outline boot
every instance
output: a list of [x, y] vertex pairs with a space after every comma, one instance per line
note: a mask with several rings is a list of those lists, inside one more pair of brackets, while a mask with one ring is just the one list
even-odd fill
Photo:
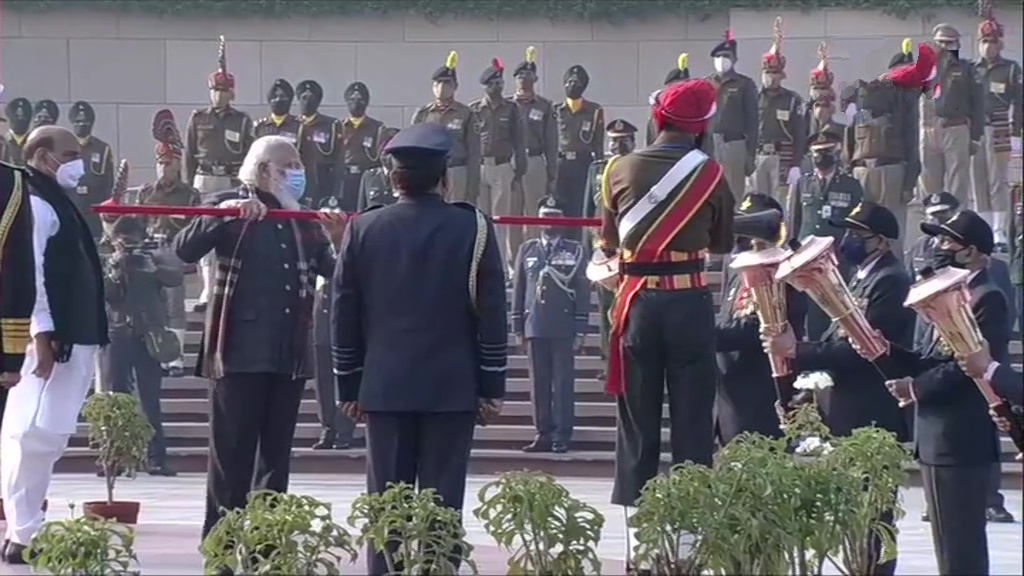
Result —
[[995, 252], [1000, 253], [1007, 253], [1009, 250], [1008, 236], [1006, 232], [1006, 227], [1008, 219], [1008, 212], [992, 212], [990, 221], [993, 231]]
[[184, 364], [185, 332], [183, 329], [171, 329], [171, 332], [174, 333], [178, 340], [181, 347], [181, 356], [177, 359], [167, 364], [167, 375], [170, 377], [181, 377], [185, 375]]
[[317, 442], [313, 444], [311, 448], [314, 450], [329, 450], [334, 448], [336, 443], [337, 437], [336, 431], [324, 427]]

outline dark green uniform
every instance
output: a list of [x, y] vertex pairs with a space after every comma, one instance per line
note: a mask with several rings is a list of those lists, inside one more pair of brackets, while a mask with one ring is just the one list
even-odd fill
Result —
[[394, 204], [397, 200], [397, 196], [392, 187], [387, 175], [381, 167], [376, 167], [368, 170], [363, 173], [361, 178], [358, 210], [361, 211], [373, 206], [384, 206]]
[[297, 139], [301, 124], [300, 120], [296, 116], [288, 114], [278, 117], [273, 115], [261, 118], [253, 124], [253, 139], [271, 135], [278, 135], [289, 139], [293, 144], [297, 143]]
[[237, 176], [238, 170], [253, 141], [252, 121], [249, 114], [228, 106], [220, 109], [211, 107], [194, 110], [188, 121], [186, 132], [184, 161], [186, 176], [186, 181], [190, 183], [204, 195], [214, 194], [225, 191], [230, 185], [231, 179]]
[[351, 118], [342, 121], [341, 128], [343, 173], [341, 191], [341, 209], [348, 211], [355, 209], [359, 203], [362, 177], [368, 170], [380, 168], [380, 150], [383, 134], [386, 129], [383, 122], [371, 117], [365, 116], [359, 119]]
[[344, 169], [341, 130], [341, 122], [336, 118], [319, 113], [301, 119], [301, 125], [298, 138], [298, 147], [301, 159], [306, 171], [306, 190], [303, 201], [313, 206], [319, 206], [326, 198], [339, 197], [341, 190], [341, 178]]
[[98, 204], [110, 198], [113, 188], [115, 176], [115, 171], [113, 153], [109, 144], [94, 136], [79, 139], [85, 170], [84, 174], [75, 190], [73, 200], [85, 219], [87, 224], [95, 239], [99, 239], [102, 235], [102, 228], [99, 216], [89, 208], [93, 205]]
[[9, 101], [5, 108], [6, 115], [10, 130], [4, 136], [2, 161], [17, 165], [23, 165], [22, 150], [30, 130], [30, 124], [32, 116], [32, 104], [28, 99], [20, 97]]

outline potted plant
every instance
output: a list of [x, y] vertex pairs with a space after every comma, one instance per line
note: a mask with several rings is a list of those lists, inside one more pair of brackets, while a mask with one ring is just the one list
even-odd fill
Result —
[[207, 570], [218, 571], [230, 570], [235, 574], [339, 574], [340, 563], [350, 563], [358, 556], [347, 531], [333, 519], [331, 505], [311, 497], [264, 490], [251, 493], [246, 508], [231, 510], [221, 518], [202, 542], [201, 550]]
[[[433, 574], [478, 573], [475, 562], [471, 558], [473, 546], [465, 540], [466, 534], [459, 511], [443, 505], [434, 489], [418, 490], [408, 483], [389, 484], [385, 491], [375, 494], [363, 494], [354, 500], [348, 523], [360, 531], [355, 544], [360, 547], [367, 545], [384, 557], [388, 574], [407, 576]], [[464, 567], [457, 571], [455, 559]]]
[[34, 570], [57, 575], [79, 576], [138, 575], [138, 559], [134, 548], [135, 536], [132, 528], [107, 519], [91, 515], [73, 516], [71, 518], [47, 522], [33, 538], [31, 544], [24, 552], [25, 558]]
[[556, 576], [568, 576], [578, 574], [600, 574], [601, 563], [596, 551], [605, 519], [595, 508], [575, 498], [550, 475], [537, 472], [523, 471], [503, 474], [496, 480], [485, 485], [479, 492], [480, 505], [472, 512], [482, 522], [485, 530], [501, 548], [511, 553], [507, 566], [510, 574]]
[[106, 501], [85, 502], [83, 508], [86, 515], [94, 515], [115, 520], [127, 524], [137, 524], [140, 502], [124, 501], [114, 501], [115, 482], [120, 474], [131, 477], [145, 464], [149, 444], [154, 432], [148, 421], [143, 414], [138, 399], [132, 394], [109, 392], [99, 392], [92, 395], [85, 404], [82, 413], [89, 426], [89, 443], [97, 452], [97, 461], [102, 471], [106, 486]]

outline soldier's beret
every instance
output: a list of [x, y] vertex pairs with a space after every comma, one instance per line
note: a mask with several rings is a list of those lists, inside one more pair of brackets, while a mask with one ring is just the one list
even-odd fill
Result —
[[287, 98], [290, 99], [294, 98], [295, 94], [295, 90], [291, 84], [286, 79], [278, 78], [273, 83], [268, 91], [267, 99], [271, 100], [277, 90], [282, 91]]
[[355, 95], [359, 95], [363, 101], [369, 102], [370, 94], [368, 87], [362, 82], [356, 81], [348, 85], [345, 90], [343, 96], [346, 101], [350, 99]]
[[323, 88], [316, 80], [302, 80], [296, 87], [296, 94], [300, 96], [305, 93], [308, 92], [318, 99], [323, 99]]
[[551, 196], [547, 196], [538, 201], [538, 213], [541, 215], [561, 215], [565, 213], [561, 205], [555, 197]]
[[452, 144], [448, 130], [440, 124], [429, 122], [409, 126], [401, 130], [389, 140], [383, 151], [394, 156], [398, 159], [404, 156], [429, 157], [444, 157], [449, 154]]
[[569, 67], [563, 77], [563, 83], [568, 83], [569, 81], [574, 79], [584, 86], [588, 86], [590, 78], [588, 73], [582, 65], [577, 64]]
[[456, 68], [458, 60], [458, 55], [456, 51], [451, 51], [446, 59], [445, 64], [434, 72], [432, 76], [432, 81], [437, 82], [449, 81], [457, 83], [457, 77]]
[[830, 219], [829, 223], [835, 227], [868, 231], [886, 238], [895, 240], [899, 239], [900, 229], [896, 216], [887, 208], [879, 204], [864, 200], [842, 219]]
[[933, 214], [937, 212], [956, 210], [960, 208], [960, 202], [954, 195], [948, 192], [939, 192], [928, 195], [924, 200], [925, 214]]
[[493, 58], [491, 63], [481, 74], [479, 80], [480, 84], [485, 85], [494, 80], [502, 78], [504, 73], [504, 66], [502, 62], [499, 58]]
[[95, 110], [88, 102], [82, 101], [77, 101], [72, 106], [69, 113], [70, 119], [73, 122], [81, 120], [82, 121], [91, 123], [95, 121]]
[[536, 61], [537, 51], [535, 47], [531, 46], [527, 48], [525, 56], [526, 56], [525, 60], [519, 63], [513, 71], [513, 76], [517, 76], [522, 73], [529, 72], [536, 74], [537, 70], [537, 66]]
[[607, 135], [613, 137], [620, 136], [633, 136], [637, 132], [638, 128], [629, 122], [623, 119], [614, 119], [607, 124], [606, 129]]
[[713, 48], [710, 53], [710, 57], [715, 57], [725, 55], [731, 56], [733, 59], [737, 59], [737, 51], [738, 45], [731, 30], [727, 30], [725, 33], [725, 39]]
[[753, 193], [748, 193], [743, 197], [737, 211], [743, 214], [751, 214], [761, 212], [768, 210], [775, 210], [781, 213], [783, 209], [780, 203], [769, 195], [761, 193]]
[[676, 67], [668, 72], [664, 81], [664, 85], [668, 85], [678, 81], [684, 80], [690, 78], [690, 72], [688, 66], [688, 53], [681, 53], [678, 58]]
[[808, 138], [808, 147], [811, 151], [834, 147], [842, 143], [842, 136], [834, 131], [825, 129], [827, 130], [822, 130]]
[[985, 255], [991, 255], [994, 248], [994, 237], [992, 228], [981, 216], [971, 210], [962, 210], [945, 222], [940, 224], [929, 222], [923, 222], [920, 226], [921, 231], [931, 236], [942, 236], [950, 238], [966, 246], [973, 246]]

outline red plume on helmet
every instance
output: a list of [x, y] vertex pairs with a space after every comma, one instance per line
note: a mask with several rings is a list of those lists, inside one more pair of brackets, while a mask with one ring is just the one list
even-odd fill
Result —
[[936, 75], [937, 55], [934, 49], [928, 44], [922, 42], [919, 46], [919, 53], [916, 61], [893, 69], [883, 76], [891, 81], [895, 87], [910, 90], [927, 91]]

